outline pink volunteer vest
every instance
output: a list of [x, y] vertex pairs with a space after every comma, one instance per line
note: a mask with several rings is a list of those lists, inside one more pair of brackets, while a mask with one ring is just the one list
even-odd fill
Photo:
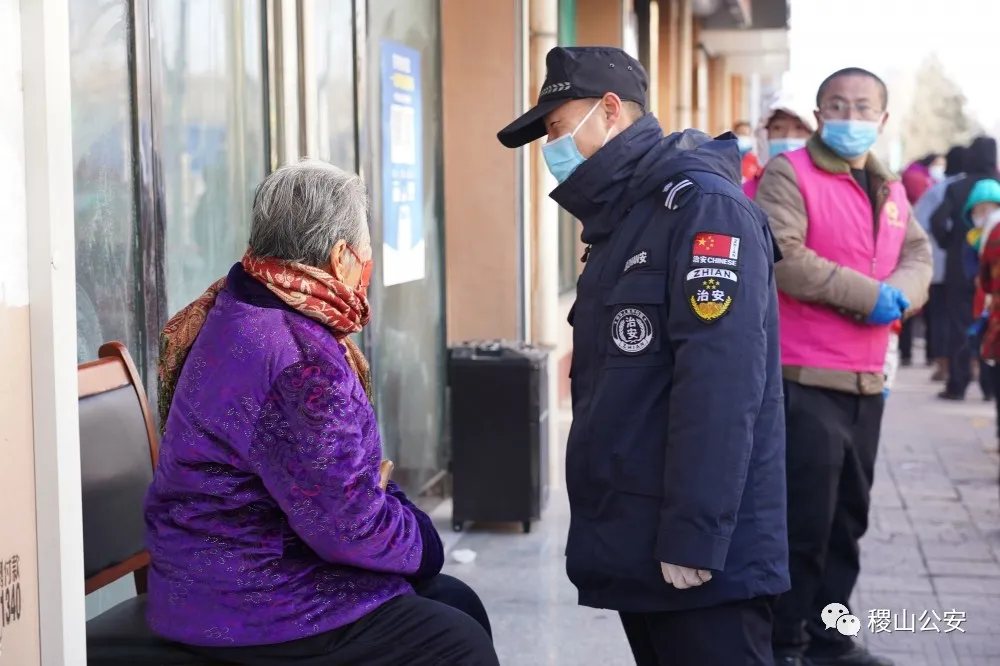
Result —
[[[804, 199], [808, 222], [805, 246], [819, 256], [880, 281], [886, 279], [896, 269], [909, 220], [905, 191], [900, 182], [886, 183], [890, 194], [880, 214], [877, 232], [873, 220], [872, 207], [867, 194], [849, 174], [831, 174], [815, 166], [806, 148], [784, 154], [795, 169], [800, 191]], [[782, 365], [839, 370], [860, 373], [879, 373], [883, 371], [889, 338], [889, 326], [874, 326], [857, 322], [825, 305], [802, 302], [779, 292]]]

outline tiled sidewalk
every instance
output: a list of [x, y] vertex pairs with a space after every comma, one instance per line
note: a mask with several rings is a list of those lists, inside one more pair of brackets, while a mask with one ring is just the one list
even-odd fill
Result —
[[[926, 369], [903, 369], [887, 409], [873, 499], [872, 523], [863, 543], [864, 570], [851, 610], [863, 620], [862, 638], [874, 648], [895, 658], [898, 666], [995, 666], [1000, 664], [1000, 503], [997, 485], [998, 464], [992, 404], [981, 401], [974, 387], [966, 404], [941, 404], [932, 397], [939, 387], [928, 383]], [[561, 451], [557, 451], [556, 480], [545, 519], [528, 535], [521, 534], [519, 526], [482, 528], [475, 526], [448, 545], [478, 552], [474, 564], [448, 564], [446, 571], [469, 582], [482, 596], [490, 612], [501, 663], [507, 666], [618, 666], [632, 663], [616, 613], [577, 607], [575, 590], [565, 577], [563, 553], [568, 522], [568, 507], [561, 478]], [[892, 624], [907, 625], [914, 614], [915, 631], [868, 631], [871, 610], [889, 611]], [[960, 631], [946, 632], [945, 612], [954, 610], [966, 615]], [[451, 530], [446, 507], [442, 507], [441, 530]], [[563, 414], [565, 433], [569, 415]]]

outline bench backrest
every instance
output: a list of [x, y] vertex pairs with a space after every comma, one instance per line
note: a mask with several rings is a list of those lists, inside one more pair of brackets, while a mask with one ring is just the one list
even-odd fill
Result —
[[125, 346], [113, 341], [100, 347], [98, 360], [78, 366], [84, 553], [86, 593], [91, 593], [130, 573], [134, 573], [138, 593], [145, 592], [149, 556], [145, 549], [144, 498], [152, 479], [157, 456], [157, 439], [145, 394], [135, 366]]

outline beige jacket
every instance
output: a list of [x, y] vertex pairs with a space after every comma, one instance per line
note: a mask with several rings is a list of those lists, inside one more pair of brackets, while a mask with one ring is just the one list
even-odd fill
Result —
[[[775, 265], [777, 287], [789, 296], [802, 301], [824, 303], [844, 315], [863, 321], [874, 308], [878, 297], [879, 283], [871, 277], [821, 257], [804, 244], [809, 221], [793, 166], [786, 158], [779, 156], [769, 162], [754, 200], [769, 216], [771, 229], [784, 258]], [[906, 316], [911, 316], [925, 304], [932, 274], [931, 248], [925, 232], [909, 210], [909, 223], [896, 270], [884, 282], [900, 289], [912, 305]], [[882, 392], [884, 377], [880, 374], [856, 373], [816, 368], [784, 366], [785, 379], [803, 384], [865, 395]], [[806, 146], [814, 165], [831, 174], [850, 174], [850, 165], [831, 151], [819, 139], [815, 134]], [[877, 192], [876, 205], [879, 216], [889, 193], [886, 184], [899, 179], [870, 154], [866, 166], [870, 187]]]

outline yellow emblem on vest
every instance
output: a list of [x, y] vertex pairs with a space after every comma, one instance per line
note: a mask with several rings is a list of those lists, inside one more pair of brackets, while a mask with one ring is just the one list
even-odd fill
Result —
[[888, 223], [890, 226], [899, 228], [904, 226], [900, 219], [899, 209], [895, 202], [890, 201], [886, 203], [884, 208]]

